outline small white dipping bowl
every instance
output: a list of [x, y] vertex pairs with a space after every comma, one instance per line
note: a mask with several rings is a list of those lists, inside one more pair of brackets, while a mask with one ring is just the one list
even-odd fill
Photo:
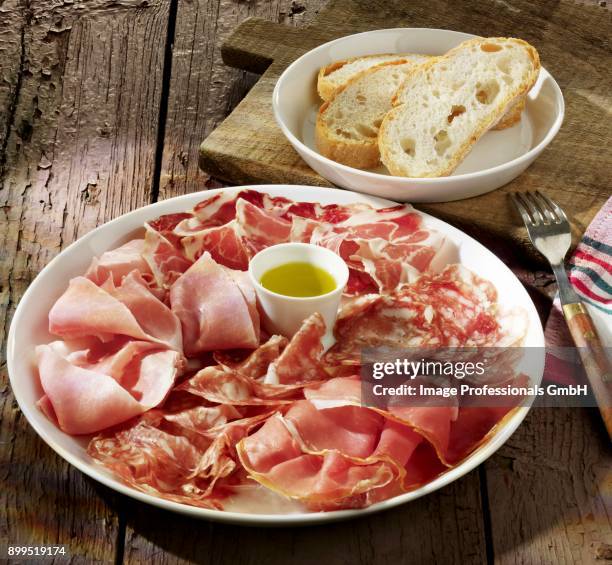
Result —
[[564, 114], [564, 100], [559, 86], [546, 69], [542, 68], [537, 82], [528, 94], [521, 121], [513, 127], [500, 131], [490, 131], [481, 138], [467, 157], [451, 176], [435, 178], [412, 178], [391, 176], [383, 166], [375, 170], [361, 170], [343, 165], [324, 157], [318, 152], [315, 141], [315, 127], [318, 110], [322, 102], [317, 93], [316, 85], [319, 68], [335, 61], [358, 56], [386, 53], [412, 53], [441, 55], [465, 40], [476, 37], [470, 34], [446, 30], [421, 28], [397, 28], [367, 32], [348, 36], [324, 44], [306, 53], [289, 66], [279, 78], [273, 92], [273, 109], [276, 120], [283, 133], [295, 149], [311, 168], [337, 186], [398, 201], [425, 202], [439, 202], [463, 199], [491, 191], [511, 181], [524, 171], [540, 154], [556, 135], [562, 123]]
[[[263, 315], [263, 323], [266, 330], [271, 333], [280, 334], [290, 338], [298, 331], [303, 321], [315, 312], [321, 313], [326, 325], [326, 333], [322, 341], [326, 350], [334, 343], [333, 330], [342, 293], [348, 281], [349, 271], [345, 261], [331, 250], [307, 243], [283, 243], [266, 248], [255, 255], [249, 265], [249, 274], [255, 289], [259, 305]], [[264, 274], [271, 269], [291, 262], [305, 262], [321, 268], [328, 272], [335, 280], [336, 288], [330, 292], [319, 296], [307, 297], [293, 297], [280, 294], [267, 289], [259, 282]]]

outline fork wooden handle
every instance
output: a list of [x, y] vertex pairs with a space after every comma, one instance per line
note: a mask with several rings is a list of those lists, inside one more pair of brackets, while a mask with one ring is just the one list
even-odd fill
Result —
[[582, 361], [610, 439], [612, 440], [612, 367], [592, 320], [581, 301], [564, 305], [563, 310], [570, 332], [581, 357]]

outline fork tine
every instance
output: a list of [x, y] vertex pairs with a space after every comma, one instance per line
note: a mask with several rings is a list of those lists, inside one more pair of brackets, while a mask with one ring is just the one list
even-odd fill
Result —
[[533, 222], [527, 210], [518, 197], [518, 193], [511, 193], [510, 195], [515, 206], [517, 210], [521, 216], [525, 225], [529, 226], [533, 224]]
[[535, 218], [536, 224], [544, 224], [549, 223], [545, 221], [539, 202], [535, 198], [531, 192], [527, 191], [528, 192], [522, 193], [524, 199], [527, 203], [527, 207], [531, 214]]
[[541, 199], [547, 203], [550, 208], [554, 211], [559, 221], [555, 223], [559, 223], [563, 221], [568, 221], [566, 214], [563, 210], [557, 203], [550, 199], [547, 195], [540, 191], [536, 191], [536, 193]]
[[527, 197], [528, 193], [519, 192], [515, 193], [517, 199], [522, 205], [526, 210], [528, 214], [531, 219], [531, 225], [538, 226], [543, 223], [543, 219], [541, 214], [537, 208], [532, 205], [531, 201]]
[[547, 221], [546, 223], [560, 223], [560, 221], [555, 214], [551, 205], [543, 198], [541, 193], [537, 190], [530, 195], [533, 201], [538, 203], [540, 209], [544, 215]]

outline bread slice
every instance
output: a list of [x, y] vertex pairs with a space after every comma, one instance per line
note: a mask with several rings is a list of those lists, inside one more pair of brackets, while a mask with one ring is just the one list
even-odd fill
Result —
[[[414, 63], [421, 63], [431, 59], [432, 55], [426, 55], [410, 53], [404, 54], [391, 54], [371, 55], [352, 58], [335, 62], [321, 68], [318, 75], [317, 88], [319, 96], [325, 101], [330, 100], [335, 92], [346, 85], [349, 81], [362, 72], [379, 64], [407, 59]], [[505, 116], [494, 126], [494, 130], [503, 130], [516, 124], [521, 118], [521, 114], [525, 105], [525, 99], [523, 98], [510, 108]]]
[[448, 175], [458, 166], [479, 138], [502, 118], [509, 108], [527, 94], [536, 81], [540, 66], [538, 53], [532, 46], [522, 40], [511, 38], [478, 38], [464, 42], [444, 55], [421, 65], [410, 75], [394, 98], [394, 107], [384, 118], [378, 138], [382, 161], [393, 175], [413, 177], [435, 177]]
[[427, 55], [413, 54], [387, 54], [371, 55], [356, 57], [334, 62], [321, 68], [319, 71], [317, 83], [317, 90], [320, 97], [325, 101], [330, 100], [338, 89], [345, 86], [349, 81], [362, 72], [380, 64], [385, 63], [401, 61], [408, 59], [412, 62], [425, 62], [431, 57]]
[[358, 168], [370, 168], [379, 165], [378, 130], [385, 115], [392, 107], [392, 98], [406, 78], [407, 74], [419, 67], [405, 58], [387, 63], [383, 63], [365, 70], [355, 76], [343, 87], [336, 91], [332, 98], [321, 106], [318, 113], [315, 132], [317, 147], [321, 154], [339, 163]]
[[518, 123], [521, 119], [522, 113], [525, 107], [526, 101], [526, 94], [518, 99], [502, 117], [491, 129], [496, 130], [503, 130], [511, 127]]

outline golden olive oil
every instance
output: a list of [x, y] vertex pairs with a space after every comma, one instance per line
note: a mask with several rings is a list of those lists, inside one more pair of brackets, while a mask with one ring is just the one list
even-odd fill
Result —
[[307, 262], [291, 262], [280, 265], [269, 270], [264, 273], [260, 280], [261, 285], [265, 288], [273, 292], [287, 296], [294, 297], [312, 297], [326, 294], [336, 289], [336, 284], [335, 280], [326, 270]]

